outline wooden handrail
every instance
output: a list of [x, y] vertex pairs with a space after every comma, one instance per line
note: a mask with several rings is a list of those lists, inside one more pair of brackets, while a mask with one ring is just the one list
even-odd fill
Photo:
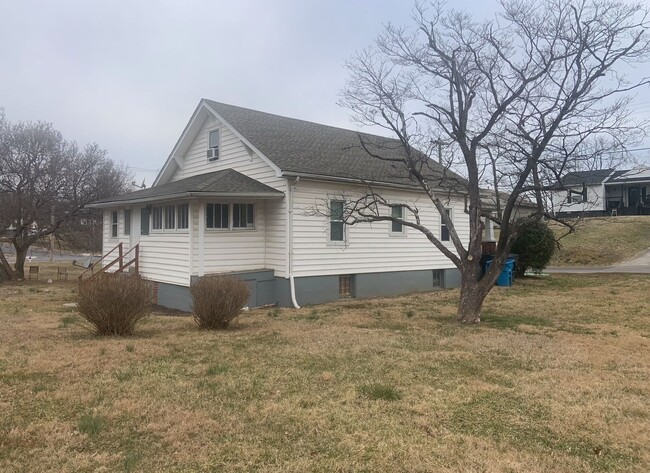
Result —
[[[127, 268], [134, 264], [136, 273], [139, 273], [139, 244], [137, 244], [124, 254], [123, 251], [123, 243], [121, 242], [104, 255], [98, 261], [94, 263], [85, 271], [79, 276], [79, 282], [83, 280], [84, 275], [90, 271], [92, 276], [105, 272], [116, 264], [120, 264], [116, 272], [122, 272]], [[118, 257], [102, 267], [95, 273], [94, 268], [117, 249], [118, 251]], [[135, 253], [134, 257], [129, 261], [125, 263], [126, 256], [133, 252]]]

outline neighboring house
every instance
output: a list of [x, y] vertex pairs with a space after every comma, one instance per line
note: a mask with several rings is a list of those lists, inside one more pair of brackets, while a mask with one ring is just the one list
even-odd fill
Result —
[[585, 216], [622, 215], [650, 215], [650, 168], [641, 167], [628, 170], [602, 169], [602, 170], [571, 172], [566, 174], [562, 179], [563, 188], [551, 193], [553, 213], [558, 217]]
[[[183, 310], [190, 309], [189, 287], [193, 279], [208, 274], [232, 274], [248, 282], [251, 292], [249, 306], [314, 304], [346, 297], [381, 296], [459, 286], [459, 273], [452, 263], [417, 230], [386, 222], [346, 225], [337, 217], [345, 197], [365, 190], [369, 181], [391, 202], [417, 205], [423, 222], [453, 249], [448, 233], [431, 201], [393, 163], [372, 158], [359, 145], [359, 136], [356, 132], [219, 103], [203, 99], [198, 106], [151, 188], [96, 202], [92, 206], [104, 209], [104, 254], [121, 243], [123, 254], [138, 245], [139, 272], [154, 283], [158, 304]], [[447, 191], [447, 205], [460, 239], [466, 243], [470, 233], [462, 195]], [[394, 140], [365, 134], [369, 141], [397, 148]], [[441, 166], [432, 161], [432, 171], [448, 174]], [[319, 208], [331, 208], [331, 216], [313, 210]]]

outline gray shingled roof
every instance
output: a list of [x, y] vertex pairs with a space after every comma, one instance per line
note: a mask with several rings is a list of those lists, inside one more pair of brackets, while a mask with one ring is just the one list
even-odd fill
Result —
[[200, 195], [239, 196], [249, 196], [282, 197], [284, 193], [231, 169], [202, 174], [179, 180], [99, 201], [93, 202], [93, 206], [106, 206], [106, 204], [136, 201], [152, 201], [161, 200], [168, 197], [188, 197]]
[[[276, 115], [212, 101], [207, 99], [204, 101], [219, 114], [242, 135], [286, 174], [313, 175], [337, 178], [347, 178], [412, 186], [416, 183], [410, 179], [403, 165], [371, 157], [360, 145], [359, 134], [372, 152], [376, 152], [387, 158], [401, 158], [403, 150], [398, 140]], [[426, 160], [429, 176], [446, 182], [442, 185], [436, 182], [439, 187], [457, 188], [459, 182], [464, 185], [465, 180], [430, 158]]]
[[582, 184], [589, 185], [602, 184], [612, 173], [615, 169], [600, 169], [602, 170], [570, 172], [566, 174], [562, 179], [563, 184], [566, 186], [581, 186]]

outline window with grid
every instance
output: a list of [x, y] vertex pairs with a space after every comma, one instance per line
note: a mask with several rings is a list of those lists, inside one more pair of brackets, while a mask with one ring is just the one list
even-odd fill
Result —
[[177, 208], [177, 229], [187, 229], [189, 225], [189, 204], [180, 204]]
[[[391, 217], [404, 220], [404, 206], [395, 206], [391, 208]], [[391, 233], [397, 233], [402, 234], [404, 231], [404, 225], [398, 222], [392, 221], [391, 224]]]
[[163, 226], [163, 207], [153, 207], [151, 210], [151, 222], [152, 220], [151, 226], [152, 230], [161, 230]]
[[175, 214], [176, 208], [173, 204], [168, 206], [165, 206], [164, 211], [164, 229], [175, 229]]
[[229, 229], [229, 208], [228, 204], [215, 203], [211, 203], [206, 205], [206, 227], [210, 229]]
[[345, 237], [343, 216], [344, 212], [344, 201], [331, 200], [330, 203], [330, 241], [335, 242], [343, 242]]
[[233, 228], [254, 228], [254, 204], [233, 204]]

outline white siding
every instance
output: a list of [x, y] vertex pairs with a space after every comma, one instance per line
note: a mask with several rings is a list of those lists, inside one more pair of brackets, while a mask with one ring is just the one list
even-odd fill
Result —
[[[124, 234], [124, 208], [112, 208], [104, 210], [103, 217], [103, 230], [102, 255], [104, 255], [115, 247], [120, 243], [123, 243], [123, 252], [126, 253], [130, 248], [130, 236]], [[112, 214], [114, 211], [118, 211], [118, 234], [117, 238], [111, 237]], [[114, 259], [118, 257], [118, 253], [116, 249], [103, 264], [109, 263]]]
[[[275, 170], [261, 158], [248, 150], [239, 138], [225, 126], [221, 126], [221, 144], [219, 161], [208, 161], [206, 154], [208, 147], [208, 132], [221, 124], [213, 117], [206, 119], [182, 158], [182, 169], [177, 169], [171, 179], [172, 181], [219, 170], [232, 169], [283, 192], [287, 192], [287, 180], [276, 176]], [[270, 200], [258, 206], [264, 226], [256, 235], [266, 238], [266, 242], [260, 246], [260, 242], [249, 235], [243, 236], [243, 240], [233, 239], [225, 239], [218, 245], [213, 237], [209, 237], [210, 232], [206, 232], [206, 273], [209, 258], [218, 258], [225, 252], [244, 249], [244, 258], [241, 263], [236, 264], [228, 260], [226, 266], [230, 272], [244, 267], [248, 269], [274, 269], [277, 276], [285, 276], [286, 246], [286, 204], [284, 199]], [[194, 249], [193, 274], [198, 270], [198, 210], [194, 215], [195, 244]], [[209, 264], [211, 268], [215, 268], [217, 259], [212, 259]], [[252, 268], [253, 260], [258, 264]]]
[[[577, 213], [589, 211], [598, 211], [605, 210], [605, 194], [604, 185], [598, 184], [599, 185], [587, 186], [587, 201], [578, 203], [567, 201], [568, 191], [566, 190], [557, 191], [552, 193], [552, 203], [554, 212], [575, 212]], [[583, 188], [574, 188], [573, 190], [580, 192]], [[578, 194], [573, 194], [571, 195], [575, 196]]]
[[[297, 185], [293, 195], [294, 210], [293, 215], [293, 272], [295, 276], [325, 275], [452, 268], [453, 263], [431, 244], [426, 237], [415, 229], [407, 228], [405, 236], [391, 236], [390, 231], [390, 222], [365, 223], [347, 227], [348, 238], [346, 246], [337, 246], [328, 242], [329, 222], [325, 216], [313, 214], [314, 207], [322, 210], [329, 198], [338, 199], [342, 194], [351, 197], [358, 195], [350, 186], [301, 180]], [[423, 224], [440, 236], [440, 215], [425, 194], [396, 190], [386, 190], [381, 194], [391, 202], [413, 205], [418, 207]], [[453, 199], [449, 205], [456, 230], [465, 245], [469, 238], [469, 223], [462, 199]], [[414, 218], [406, 211], [406, 220]], [[453, 250], [453, 244], [448, 242], [449, 247]]]

